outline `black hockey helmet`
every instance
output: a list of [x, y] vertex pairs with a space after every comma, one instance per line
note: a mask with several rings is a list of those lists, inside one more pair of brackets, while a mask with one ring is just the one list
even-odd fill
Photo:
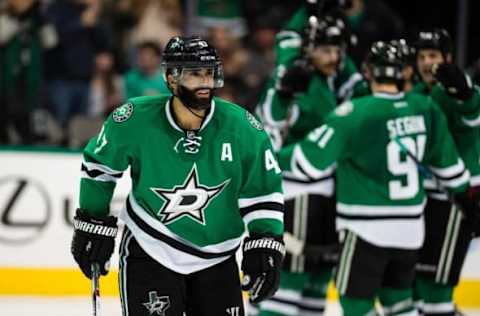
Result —
[[319, 19], [315, 16], [311, 16], [308, 21], [305, 31], [305, 42], [313, 42], [314, 46], [325, 45], [333, 45], [342, 46], [346, 45], [349, 41], [350, 37], [350, 32], [344, 20], [340, 16], [332, 15], [325, 15]]
[[408, 44], [408, 43], [404, 38], [396, 40], [392, 40], [388, 43], [392, 45], [397, 49], [397, 53], [405, 65], [414, 65], [415, 61], [415, 48]]
[[418, 32], [415, 41], [414, 46], [417, 52], [422, 49], [432, 49], [439, 50], [445, 56], [453, 53], [453, 46], [451, 38], [447, 30], [440, 28], [436, 28], [432, 29], [422, 30]]
[[164, 68], [166, 75], [171, 74], [175, 77], [180, 78], [184, 69], [212, 68], [214, 72], [214, 87], [219, 88], [223, 86], [224, 78], [222, 63], [216, 50], [205, 40], [197, 36], [187, 37], [177, 36], [170, 39], [165, 48], [163, 54], [162, 68]]
[[402, 71], [404, 67], [404, 62], [401, 55], [396, 47], [389, 43], [381, 41], [373, 43], [367, 55], [365, 62], [366, 67], [370, 70], [372, 77], [378, 82], [386, 82], [399, 83], [403, 82], [403, 76]]

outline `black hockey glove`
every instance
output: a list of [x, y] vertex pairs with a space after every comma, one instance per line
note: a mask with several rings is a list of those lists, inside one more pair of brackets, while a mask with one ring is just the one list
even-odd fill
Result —
[[298, 59], [291, 65], [279, 79], [279, 83], [277, 87], [277, 92], [281, 97], [290, 98], [296, 93], [303, 92], [307, 90], [313, 75], [313, 70], [304, 59]]
[[479, 196], [477, 192], [471, 191], [466, 192], [454, 195], [455, 203], [459, 206], [465, 217], [466, 222], [472, 233], [472, 237], [476, 237], [480, 236], [480, 211]]
[[457, 65], [449, 63], [443, 63], [434, 68], [434, 75], [437, 80], [444, 88], [448, 95], [459, 100], [464, 101], [470, 98], [473, 94], [473, 89], [471, 81], [467, 77], [464, 73]]
[[244, 239], [243, 250], [243, 258], [241, 268], [244, 274], [242, 284], [242, 289], [249, 292], [249, 300], [253, 303], [257, 303], [263, 300], [271, 297], [275, 293], [279, 286], [280, 276], [280, 271], [285, 253], [285, 247], [281, 237], [277, 236], [254, 235]]
[[95, 217], [87, 214], [78, 208], [73, 221], [74, 227], [74, 232], [71, 247], [71, 252], [75, 260], [84, 274], [90, 279], [92, 278], [91, 267], [92, 263], [98, 263], [100, 268], [100, 273], [105, 276], [108, 272], [109, 266], [109, 261], [114, 249], [115, 237], [118, 230], [116, 223], [117, 221], [116, 217], [111, 216], [105, 217]]

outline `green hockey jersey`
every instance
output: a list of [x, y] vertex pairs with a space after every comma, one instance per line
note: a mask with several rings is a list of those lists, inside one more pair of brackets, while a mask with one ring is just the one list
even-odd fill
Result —
[[418, 249], [422, 245], [424, 237], [423, 210], [425, 203], [425, 193], [421, 183], [423, 177], [413, 159], [407, 155], [406, 149], [420, 161], [435, 171], [444, 187], [454, 192], [467, 190], [469, 174], [458, 155], [452, 139], [448, 131], [446, 119], [443, 113], [431, 99], [417, 94], [387, 94], [377, 93], [372, 96], [363, 97], [341, 105], [326, 118], [325, 124], [311, 132], [302, 142], [284, 148], [279, 154], [279, 162], [286, 178], [303, 183], [308, 183], [329, 175], [336, 168], [337, 230], [348, 229], [353, 231], [365, 240], [378, 246], [411, 249]]
[[[434, 101], [438, 104], [447, 117], [448, 127], [451, 133], [459, 153], [471, 175], [470, 184], [473, 186], [480, 186], [480, 87], [476, 86], [472, 97], [464, 102], [458, 100], [448, 95], [441, 85], [437, 84], [430, 91], [425, 83], [421, 82], [413, 88], [412, 93], [419, 93], [425, 95], [430, 95]], [[441, 193], [432, 181], [426, 180], [425, 185], [429, 192], [429, 196], [439, 199], [446, 200], [447, 196]]]
[[116, 181], [129, 166], [132, 180], [132, 188], [121, 217], [138, 242], [149, 255], [171, 270], [186, 274], [200, 270], [225, 260], [234, 254], [239, 245], [246, 226], [250, 232], [280, 235], [283, 231], [283, 197], [281, 185], [281, 173], [268, 137], [261, 125], [250, 113], [238, 106], [215, 97], [212, 106], [199, 131], [184, 131], [176, 123], [172, 110], [169, 96], [136, 97], [115, 110], [105, 123], [99, 135], [91, 140], [84, 150], [80, 196], [80, 207], [91, 214], [107, 214]]

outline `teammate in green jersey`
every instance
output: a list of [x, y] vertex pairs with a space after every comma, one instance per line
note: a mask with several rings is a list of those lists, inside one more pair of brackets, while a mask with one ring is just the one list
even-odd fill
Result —
[[[306, 42], [295, 47], [286, 36], [279, 33], [281, 53], [278, 59], [287, 64], [280, 64], [277, 69], [278, 80], [275, 87], [270, 82], [264, 99], [259, 109], [264, 123], [278, 149], [289, 144], [299, 141], [323, 121], [327, 114], [336, 107], [337, 100], [334, 82], [342, 62], [344, 51], [348, 36], [344, 21], [336, 16], [326, 15], [318, 19], [313, 15], [302, 39]], [[285, 179], [284, 188], [287, 199], [285, 203], [285, 221], [287, 253], [282, 270], [280, 289], [271, 299], [261, 303], [257, 308], [260, 316], [279, 315], [302, 315], [306, 313], [313, 315], [323, 315], [325, 311], [327, 290], [338, 255], [338, 238], [335, 228], [334, 172], [314, 184]], [[285, 60], [285, 56], [292, 54], [292, 50], [303, 53], [293, 58], [293, 64]], [[313, 247], [326, 251], [304, 251]], [[287, 71], [280, 76], [280, 71]]]
[[[223, 86], [223, 74], [220, 60], [215, 50], [208, 42], [197, 37], [174, 37], [167, 43], [163, 56], [167, 82], [173, 96], [142, 97], [132, 99], [114, 111], [105, 123], [99, 135], [91, 140], [85, 149], [80, 192], [80, 206], [74, 219], [75, 230], [72, 245], [72, 252], [83, 273], [91, 278], [91, 263], [100, 263], [102, 275], [107, 273], [106, 265], [113, 251], [117, 219], [109, 215], [109, 205], [116, 181], [129, 166], [132, 180], [132, 188], [120, 217], [125, 224], [120, 250], [120, 267], [119, 278], [122, 307], [125, 315], [215, 315], [244, 315], [241, 288], [249, 292], [251, 301], [258, 302], [272, 295], [278, 287], [281, 263], [284, 255], [283, 235], [283, 197], [281, 185], [281, 174], [268, 137], [255, 117], [237, 105], [213, 97], [214, 89]], [[235, 256], [246, 227], [249, 234], [244, 240], [242, 267], [244, 277], [241, 285]]]
[[[452, 134], [457, 149], [471, 175], [470, 186], [479, 188], [480, 182], [480, 115], [480, 91], [478, 87], [473, 86], [469, 78], [453, 62], [452, 42], [448, 33], [442, 29], [432, 29], [419, 31], [416, 41], [416, 65], [422, 81], [414, 87], [413, 92], [431, 96], [437, 103], [447, 118], [448, 128]], [[425, 315], [454, 315], [453, 290], [458, 283], [461, 271], [472, 235], [472, 231], [480, 229], [476, 227], [470, 227], [472, 223], [463, 219], [460, 212], [432, 181], [428, 180], [424, 183], [429, 197], [425, 210], [426, 236], [417, 267], [417, 274], [415, 290], [415, 298], [418, 302], [419, 310]]]
[[261, 117], [267, 131], [270, 135], [276, 150], [300, 139], [312, 129], [320, 124], [328, 112], [335, 108], [337, 102], [349, 99], [354, 94], [358, 96], [368, 93], [368, 88], [351, 60], [345, 52], [350, 36], [346, 23], [339, 15], [308, 16], [305, 9], [301, 8], [282, 31], [277, 34], [275, 50], [277, 58], [274, 72], [271, 79], [267, 84], [257, 107], [257, 114]]
[[403, 65], [395, 48], [389, 44], [380, 42], [373, 45], [368, 55], [366, 69], [373, 95], [352, 100], [341, 105], [327, 117], [324, 124], [310, 133], [302, 142], [283, 148], [278, 157], [285, 176], [305, 182], [312, 182], [329, 174], [336, 168], [337, 228], [344, 237], [336, 278], [336, 285], [340, 295], [340, 302], [345, 316], [358, 315], [367, 315], [374, 312], [374, 299], [378, 297], [387, 315], [417, 315], [412, 299], [412, 289], [416, 259], [424, 237], [423, 209], [425, 204], [425, 194], [421, 181], [423, 176], [417, 169], [415, 159], [434, 170], [444, 187], [454, 194], [469, 216], [478, 211], [478, 207], [465, 193], [468, 187], [469, 174], [458, 155], [448, 130], [445, 116], [429, 98], [415, 94], [404, 94], [401, 90]]

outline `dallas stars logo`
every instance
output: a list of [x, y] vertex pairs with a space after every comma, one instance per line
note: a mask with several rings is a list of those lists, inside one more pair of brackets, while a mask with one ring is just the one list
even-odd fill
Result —
[[148, 309], [150, 315], [154, 315], [155, 314], [161, 316], [165, 316], [165, 312], [170, 306], [171, 305], [169, 296], [161, 296], [159, 297], [156, 291], [150, 291], [149, 294], [149, 302], [145, 303], [141, 303]]
[[162, 217], [162, 223], [167, 224], [179, 219], [184, 216], [189, 216], [200, 224], [205, 225], [205, 218], [204, 211], [212, 200], [219, 194], [230, 181], [229, 179], [218, 185], [213, 187], [208, 187], [199, 183], [197, 168], [195, 162], [192, 168], [183, 184], [172, 189], [156, 188], [151, 188], [152, 191], [165, 202], [157, 214]]

